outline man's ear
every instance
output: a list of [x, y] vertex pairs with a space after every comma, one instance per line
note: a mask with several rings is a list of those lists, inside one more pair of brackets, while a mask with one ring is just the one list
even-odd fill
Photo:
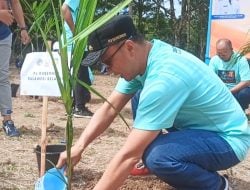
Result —
[[134, 54], [135, 48], [135, 42], [131, 40], [126, 40], [125, 45], [128, 52]]

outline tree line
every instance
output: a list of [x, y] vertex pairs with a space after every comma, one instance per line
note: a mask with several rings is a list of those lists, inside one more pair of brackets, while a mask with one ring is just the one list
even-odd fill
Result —
[[[128, 14], [132, 16], [139, 31], [141, 33], [149, 40], [156, 38], [161, 39], [173, 45], [189, 51], [204, 61], [205, 53], [208, 18], [209, 1], [205, 0], [133, 0], [133, 1], [128, 8], [119, 14]], [[17, 55], [26, 53], [21, 51], [44, 51], [44, 47], [42, 44], [42, 40], [38, 29], [31, 24], [34, 23], [34, 14], [42, 13], [46, 0], [36, 0], [31, 2], [27, 6], [27, 1], [21, 1], [25, 16], [26, 22], [29, 27], [33, 26], [32, 30], [30, 30], [30, 35], [32, 39], [32, 43], [34, 48], [33, 50], [29, 47], [22, 47], [18, 39], [13, 40], [13, 46]], [[46, 7], [46, 14], [40, 15], [45, 18], [41, 22], [41, 26], [46, 29], [48, 37], [54, 41], [56, 34], [51, 14], [52, 14], [51, 7]], [[118, 4], [121, 0], [99, 0], [94, 18], [97, 18], [109, 11]], [[47, 0], [49, 1], [53, 1], [56, 7], [58, 7], [58, 17], [59, 15], [59, 0]], [[15, 39], [15, 33], [18, 32], [17, 27], [13, 26], [14, 37]]]

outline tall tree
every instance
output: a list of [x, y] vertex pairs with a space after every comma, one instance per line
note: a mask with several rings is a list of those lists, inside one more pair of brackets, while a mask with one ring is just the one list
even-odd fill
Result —
[[[154, 38], [159, 38], [168, 42], [174, 45], [187, 50], [193, 53], [202, 59], [204, 58], [206, 41], [207, 26], [208, 20], [208, 13], [209, 1], [205, 0], [133, 0], [129, 7], [129, 14], [133, 17], [139, 31], [146, 36], [146, 38], [150, 40]], [[95, 16], [95, 20], [101, 16], [109, 11], [116, 5], [121, 1], [119, 0], [99, 0], [97, 6]], [[26, 14], [26, 17], [29, 27], [32, 23], [32, 17], [28, 14]], [[32, 4], [39, 4], [43, 0], [37, 0], [32, 2]], [[26, 9], [27, 6], [23, 6], [25, 13], [29, 13]], [[50, 30], [50, 33], [53, 39], [53, 29]], [[53, 0], [55, 4], [59, 2], [57, 0]], [[49, 21], [49, 15], [47, 15]]]

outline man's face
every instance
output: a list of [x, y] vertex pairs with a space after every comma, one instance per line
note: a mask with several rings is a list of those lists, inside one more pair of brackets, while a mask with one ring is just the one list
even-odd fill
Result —
[[218, 45], [216, 49], [216, 52], [217, 54], [220, 58], [221, 59], [224, 61], [226, 61], [226, 62], [230, 60], [233, 53], [233, 52], [232, 48]]
[[123, 46], [125, 42], [125, 39], [123, 42], [117, 45], [114, 45], [108, 48], [102, 56], [101, 59], [102, 63], [105, 64], [108, 70], [112, 70], [111, 69], [113, 65], [113, 59], [115, 59], [117, 53], [118, 55], [119, 51]]
[[101, 59], [102, 63], [104, 63], [107, 67], [108, 71], [114, 73], [114, 74], [119, 75], [123, 78], [128, 81], [132, 80], [138, 74], [134, 74], [136, 73], [136, 69], [130, 66], [134, 63], [131, 64], [132, 60], [131, 54], [130, 50], [132, 49], [128, 47], [130, 42], [132, 41], [128, 40], [125, 40], [117, 44], [110, 46], [105, 52], [102, 56]]

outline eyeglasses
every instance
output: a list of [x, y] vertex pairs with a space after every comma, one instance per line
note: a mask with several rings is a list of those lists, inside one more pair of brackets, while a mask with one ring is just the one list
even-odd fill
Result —
[[109, 68], [112, 66], [112, 60], [117, 53], [122, 47], [125, 43], [126, 41], [125, 39], [121, 44], [111, 56], [106, 59], [105, 60], [101, 59], [102, 63], [106, 65], [108, 69]]

